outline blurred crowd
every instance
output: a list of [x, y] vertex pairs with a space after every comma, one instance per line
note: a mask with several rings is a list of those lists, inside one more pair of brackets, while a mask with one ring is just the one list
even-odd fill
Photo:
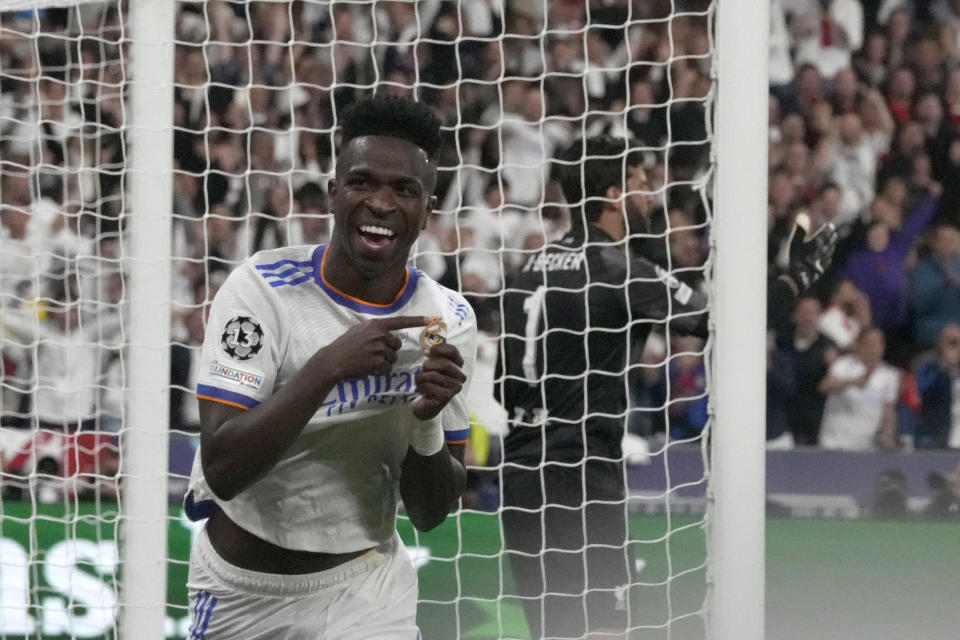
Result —
[[[816, 227], [831, 221], [842, 237], [832, 268], [814, 290], [805, 293], [787, 324], [768, 328], [767, 433], [769, 447], [817, 446], [856, 451], [960, 447], [960, 140], [960, 1], [911, 2], [907, 0], [772, 0], [770, 20], [768, 247], [772, 273], [783, 266], [797, 216], [805, 213]], [[641, 362], [632, 428], [645, 434], [667, 431], [674, 438], [696, 439], [708, 420], [704, 364], [689, 339], [675, 339], [649, 347]], [[673, 232], [669, 235], [674, 267], [681, 245]], [[665, 368], [652, 367], [670, 353], [676, 354]]]
[[960, 139], [960, 3], [955, 0], [858, 2], [851, 0], [812, 2], [773, 2], [771, 15], [770, 168], [768, 220], [770, 256], [775, 260], [789, 237], [796, 214], [806, 213], [817, 223], [834, 222], [842, 238], [831, 274], [799, 304], [788, 327], [771, 327], [768, 385], [768, 436], [777, 446], [810, 445], [852, 450], [960, 447]]
[[[693, 286], [704, 287], [712, 173], [709, 165], [713, 4], [705, 0], [536, 0], [293, 2], [186, 0], [177, 3], [173, 204], [171, 427], [194, 432], [198, 425], [196, 403], [190, 401], [208, 304], [230, 270], [252, 252], [283, 245], [326, 242], [331, 230], [326, 191], [337, 141], [337, 114], [355, 97], [374, 90], [415, 96], [431, 105], [445, 125], [437, 208], [416, 248], [414, 262], [433, 278], [466, 294], [488, 339], [499, 331], [499, 294], [526, 256], [568, 229], [570, 212], [552, 175], [551, 160], [562, 147], [583, 134], [629, 136], [643, 149], [657, 206], [646, 228], [634, 230], [633, 247]], [[842, 239], [831, 273], [800, 301], [789, 325], [769, 328], [768, 435], [770, 446], [818, 446], [860, 450], [960, 445], [960, 0], [771, 0], [768, 254], [776, 271], [798, 214], [838, 226]], [[123, 15], [115, 1], [72, 8], [0, 13], [0, 316], [3, 328], [3, 425], [116, 431], [122, 423], [124, 281], [121, 260], [126, 218], [137, 209], [126, 186], [129, 56]], [[667, 333], [654, 334], [632, 366], [631, 432], [649, 439], [697, 439], [709, 416], [702, 343]], [[494, 432], [497, 412], [480, 399], [473, 412]]]

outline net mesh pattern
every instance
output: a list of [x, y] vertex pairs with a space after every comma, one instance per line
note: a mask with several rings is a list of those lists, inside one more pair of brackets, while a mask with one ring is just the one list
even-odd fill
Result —
[[[469, 403], [474, 422], [468, 448], [469, 484], [462, 508], [438, 531], [418, 535], [401, 515], [400, 527], [421, 573], [420, 623], [425, 637], [474, 638], [528, 637], [498, 522], [501, 444], [508, 417], [493, 399], [494, 362], [503, 328], [503, 295], [526, 260], [568, 230], [579, 203], [567, 203], [555, 178], [558, 153], [577, 138], [600, 134], [630, 139], [643, 158], [653, 210], [646, 228], [631, 230], [629, 244], [689, 286], [702, 289], [709, 272], [711, 106], [714, 93], [713, 3], [705, 0], [608, 1], [486, 0], [375, 2], [183, 0], [176, 4], [174, 103], [173, 137], [173, 239], [171, 256], [170, 487], [170, 542], [166, 637], [186, 637], [190, 622], [185, 585], [189, 540], [196, 530], [179, 509], [200, 429], [193, 392], [207, 309], [230, 270], [259, 249], [329, 242], [333, 225], [327, 189], [336, 161], [339, 113], [355, 99], [375, 92], [412, 96], [430, 105], [444, 124], [436, 208], [410, 259], [427, 275], [465, 295], [476, 312], [480, 331], [478, 363]], [[131, 72], [127, 2], [15, 3], [0, 14], [0, 388], [2, 395], [0, 550], [0, 637], [116, 637], [122, 599], [119, 525], [123, 511], [123, 457], [124, 395], [131, 365], [125, 303], [129, 299], [127, 221], [138, 210], [128, 191]], [[702, 636], [706, 561], [702, 497], [706, 464], [692, 477], [672, 471], [673, 450], [698, 450], [709, 427], [704, 343], [672, 332], [668, 315], [621, 371], [628, 409], [608, 416], [622, 420], [627, 434], [623, 514], [632, 521], [632, 628], [658, 638]]]

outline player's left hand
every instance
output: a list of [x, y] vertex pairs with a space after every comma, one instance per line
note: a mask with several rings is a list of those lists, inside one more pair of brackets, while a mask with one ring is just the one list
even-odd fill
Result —
[[801, 293], [805, 291], [820, 278], [829, 267], [831, 263], [838, 239], [838, 233], [833, 223], [825, 223], [814, 231], [810, 228], [811, 222], [805, 214], [799, 214], [789, 241], [789, 258], [788, 275], [793, 279]]
[[438, 415], [446, 405], [461, 389], [466, 377], [461, 368], [465, 362], [456, 347], [447, 342], [430, 346], [426, 353], [426, 358], [420, 372], [414, 379], [421, 397], [413, 404], [413, 415], [420, 420], [429, 420]]

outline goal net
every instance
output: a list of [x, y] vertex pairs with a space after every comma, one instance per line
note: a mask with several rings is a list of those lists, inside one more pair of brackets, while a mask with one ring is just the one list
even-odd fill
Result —
[[[468, 449], [469, 484], [462, 508], [435, 531], [419, 535], [402, 516], [399, 528], [420, 571], [420, 627], [424, 638], [529, 638], [501, 527], [502, 442], [508, 417], [493, 399], [496, 354], [503, 331], [503, 295], [526, 260], [568, 230], [572, 212], [554, 178], [554, 157], [575, 138], [600, 134], [629, 139], [644, 159], [653, 204], [648, 226], [630, 229], [629, 246], [690, 287], [706, 290], [710, 275], [714, 2], [710, 0], [548, 0], [296, 1], [183, 0], [175, 3], [170, 33], [130, 28], [139, 0], [0, 2], [0, 323], [2, 422], [0, 426], [0, 638], [186, 638], [191, 621], [184, 581], [194, 526], [183, 516], [181, 502], [198, 440], [199, 416], [193, 394], [207, 309], [229, 271], [254, 252], [285, 245], [325, 243], [332, 229], [327, 192], [338, 141], [338, 115], [352, 101], [371, 92], [411, 95], [431, 105], [444, 124], [436, 209], [411, 258], [422, 272], [465, 295], [479, 317], [480, 351], [469, 403], [473, 421]], [[706, 608], [707, 367], [704, 342], [679, 336], [668, 318], [633, 317], [630, 328], [654, 324], [644, 349], [634, 348], [619, 377], [630, 406], [612, 416], [623, 423], [625, 499], [618, 503], [631, 535], [622, 552], [630, 567], [630, 628], [644, 638], [702, 638]], [[170, 97], [167, 120], [149, 111]], [[127, 626], [138, 617], [163, 629]]]

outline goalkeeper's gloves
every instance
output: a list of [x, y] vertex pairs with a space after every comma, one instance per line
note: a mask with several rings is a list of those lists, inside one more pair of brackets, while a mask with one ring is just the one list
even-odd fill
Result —
[[804, 292], [818, 280], [831, 265], [838, 238], [838, 232], [832, 223], [825, 223], [811, 233], [811, 221], [806, 214], [800, 213], [797, 218], [788, 242], [789, 254], [787, 273], [797, 285], [800, 293]]

